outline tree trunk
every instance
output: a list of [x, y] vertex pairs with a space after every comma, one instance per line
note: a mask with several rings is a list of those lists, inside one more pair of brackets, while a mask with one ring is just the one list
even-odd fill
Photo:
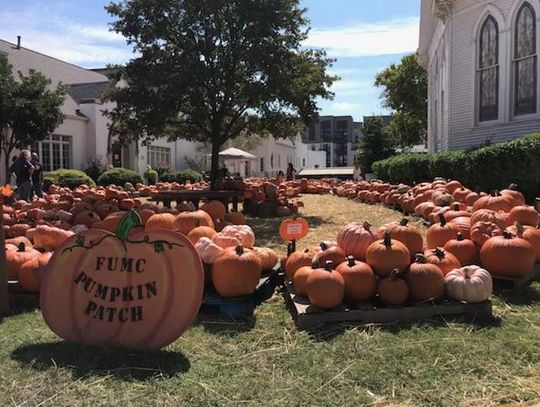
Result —
[[[7, 273], [6, 254], [5, 250], [0, 250], [0, 316], [4, 316], [8, 314], [10, 310], [9, 303], [9, 299], [8, 280]], [[5, 248], [5, 243], [3, 221], [3, 202], [0, 196], [0, 247]]]
[[10, 158], [10, 154], [6, 152], [5, 153], [4, 159], [5, 171], [5, 177], [4, 184], [9, 184], [11, 180], [11, 176], [10, 169], [11, 165]]
[[220, 143], [214, 142], [212, 143], [211, 166], [210, 176], [211, 182], [211, 190], [217, 190], [220, 178], [219, 158], [219, 154], [221, 147]]

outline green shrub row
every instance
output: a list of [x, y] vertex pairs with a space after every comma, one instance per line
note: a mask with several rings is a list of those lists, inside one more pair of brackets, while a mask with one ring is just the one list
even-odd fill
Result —
[[84, 184], [92, 187], [96, 186], [95, 182], [84, 172], [79, 170], [69, 169], [59, 169], [45, 174], [44, 179], [44, 191], [48, 191], [49, 187], [53, 184], [57, 185], [61, 187], [68, 187], [72, 189]]
[[373, 163], [373, 169], [378, 178], [393, 183], [405, 183], [411, 185], [418, 183], [432, 180], [436, 177], [442, 177], [448, 179], [457, 179], [469, 188], [484, 191], [502, 189], [513, 183], [517, 184], [522, 193], [531, 201], [540, 194], [540, 133], [531, 135], [509, 142], [501, 143], [485, 147], [472, 151], [462, 151], [433, 154], [403, 154]]
[[114, 168], [104, 172], [97, 180], [98, 185], [105, 186], [112, 185], [112, 184], [123, 187], [128, 182], [134, 185], [134, 186], [138, 183], [143, 183], [142, 177], [136, 172], [128, 169], [122, 168]]
[[172, 172], [165, 172], [160, 174], [159, 179], [161, 182], [176, 182], [182, 184], [188, 181], [193, 183], [202, 181], [202, 175], [196, 171], [189, 169], [185, 170], [178, 171]]

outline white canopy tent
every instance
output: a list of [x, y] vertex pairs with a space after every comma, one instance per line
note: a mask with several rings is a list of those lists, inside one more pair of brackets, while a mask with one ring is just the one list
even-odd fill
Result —
[[219, 153], [220, 158], [224, 160], [255, 160], [258, 158], [252, 154], [249, 153], [237, 148], [229, 148]]
[[[250, 162], [257, 160], [256, 156], [240, 149], [236, 148], [229, 148], [219, 153], [220, 160], [224, 162], [230, 173], [234, 174], [237, 173], [241, 174], [241, 176], [247, 177], [251, 175], [252, 170]], [[212, 155], [208, 154], [207, 156], [209, 157]]]

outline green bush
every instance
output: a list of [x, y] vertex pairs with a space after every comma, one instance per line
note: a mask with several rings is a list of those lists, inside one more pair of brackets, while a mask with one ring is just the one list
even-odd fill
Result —
[[189, 169], [173, 172], [166, 172], [160, 175], [160, 181], [165, 182], [176, 182], [182, 184], [188, 181], [192, 182], [192, 183], [196, 182], [200, 182], [202, 179], [202, 175], [196, 171]]
[[44, 177], [44, 186], [43, 184], [44, 191], [48, 191], [49, 187], [53, 184], [57, 185], [61, 187], [68, 187], [73, 189], [83, 184], [93, 187], [97, 184], [84, 172], [79, 170], [69, 169], [60, 169], [45, 174]]
[[143, 182], [142, 178], [139, 174], [134, 171], [128, 169], [122, 168], [113, 168], [105, 172], [98, 178], [97, 183], [102, 186], [107, 186], [112, 184], [123, 187], [128, 182], [134, 185]]
[[83, 171], [95, 181], [97, 181], [102, 174], [107, 170], [107, 164], [100, 159], [98, 158], [93, 158], [88, 161], [86, 167]]
[[540, 192], [540, 133], [527, 136], [513, 141], [491, 145], [467, 152], [450, 152], [435, 154], [404, 154], [374, 163], [373, 167], [378, 178], [394, 183], [404, 183], [411, 184], [430, 181], [437, 177], [457, 179], [469, 188], [487, 191], [504, 188], [513, 183], [517, 184], [528, 200], [532, 201]]

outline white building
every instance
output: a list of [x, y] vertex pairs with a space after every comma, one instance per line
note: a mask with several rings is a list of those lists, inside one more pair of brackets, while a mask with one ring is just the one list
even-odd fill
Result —
[[[101, 101], [105, 90], [110, 84], [109, 79], [101, 73], [76, 66], [25, 48], [0, 39], [0, 56], [6, 56], [14, 71], [26, 74], [32, 69], [40, 72], [55, 84], [62, 83], [69, 86], [65, 101], [61, 109], [64, 114], [64, 122], [45, 140], [31, 146], [32, 150], [37, 151], [47, 172], [61, 168], [84, 169], [89, 160], [97, 158], [106, 161], [109, 138], [108, 120], [103, 111], [112, 109], [115, 105]], [[204, 161], [206, 152], [200, 144], [181, 140], [170, 142], [163, 139], [154, 140], [149, 147], [132, 145], [125, 147], [112, 140], [110, 162], [116, 167], [131, 168], [143, 175], [147, 164], [153, 167], [167, 167], [173, 170], [189, 168], [193, 160]], [[257, 162], [250, 162], [246, 170], [238, 171], [243, 175], [275, 175], [280, 170], [285, 170], [288, 162], [294, 163], [297, 168], [321, 167], [325, 166], [324, 153], [313, 153], [297, 137], [293, 140], [274, 140], [271, 136], [254, 153], [257, 157]], [[4, 168], [0, 164], [0, 178], [4, 179]]]
[[540, 0], [422, 0], [419, 54], [420, 62], [427, 68], [429, 82], [428, 147], [432, 152], [463, 149], [489, 143], [508, 141], [540, 130], [540, 96], [538, 78], [538, 58], [540, 44], [537, 38], [538, 26], [540, 19]]

